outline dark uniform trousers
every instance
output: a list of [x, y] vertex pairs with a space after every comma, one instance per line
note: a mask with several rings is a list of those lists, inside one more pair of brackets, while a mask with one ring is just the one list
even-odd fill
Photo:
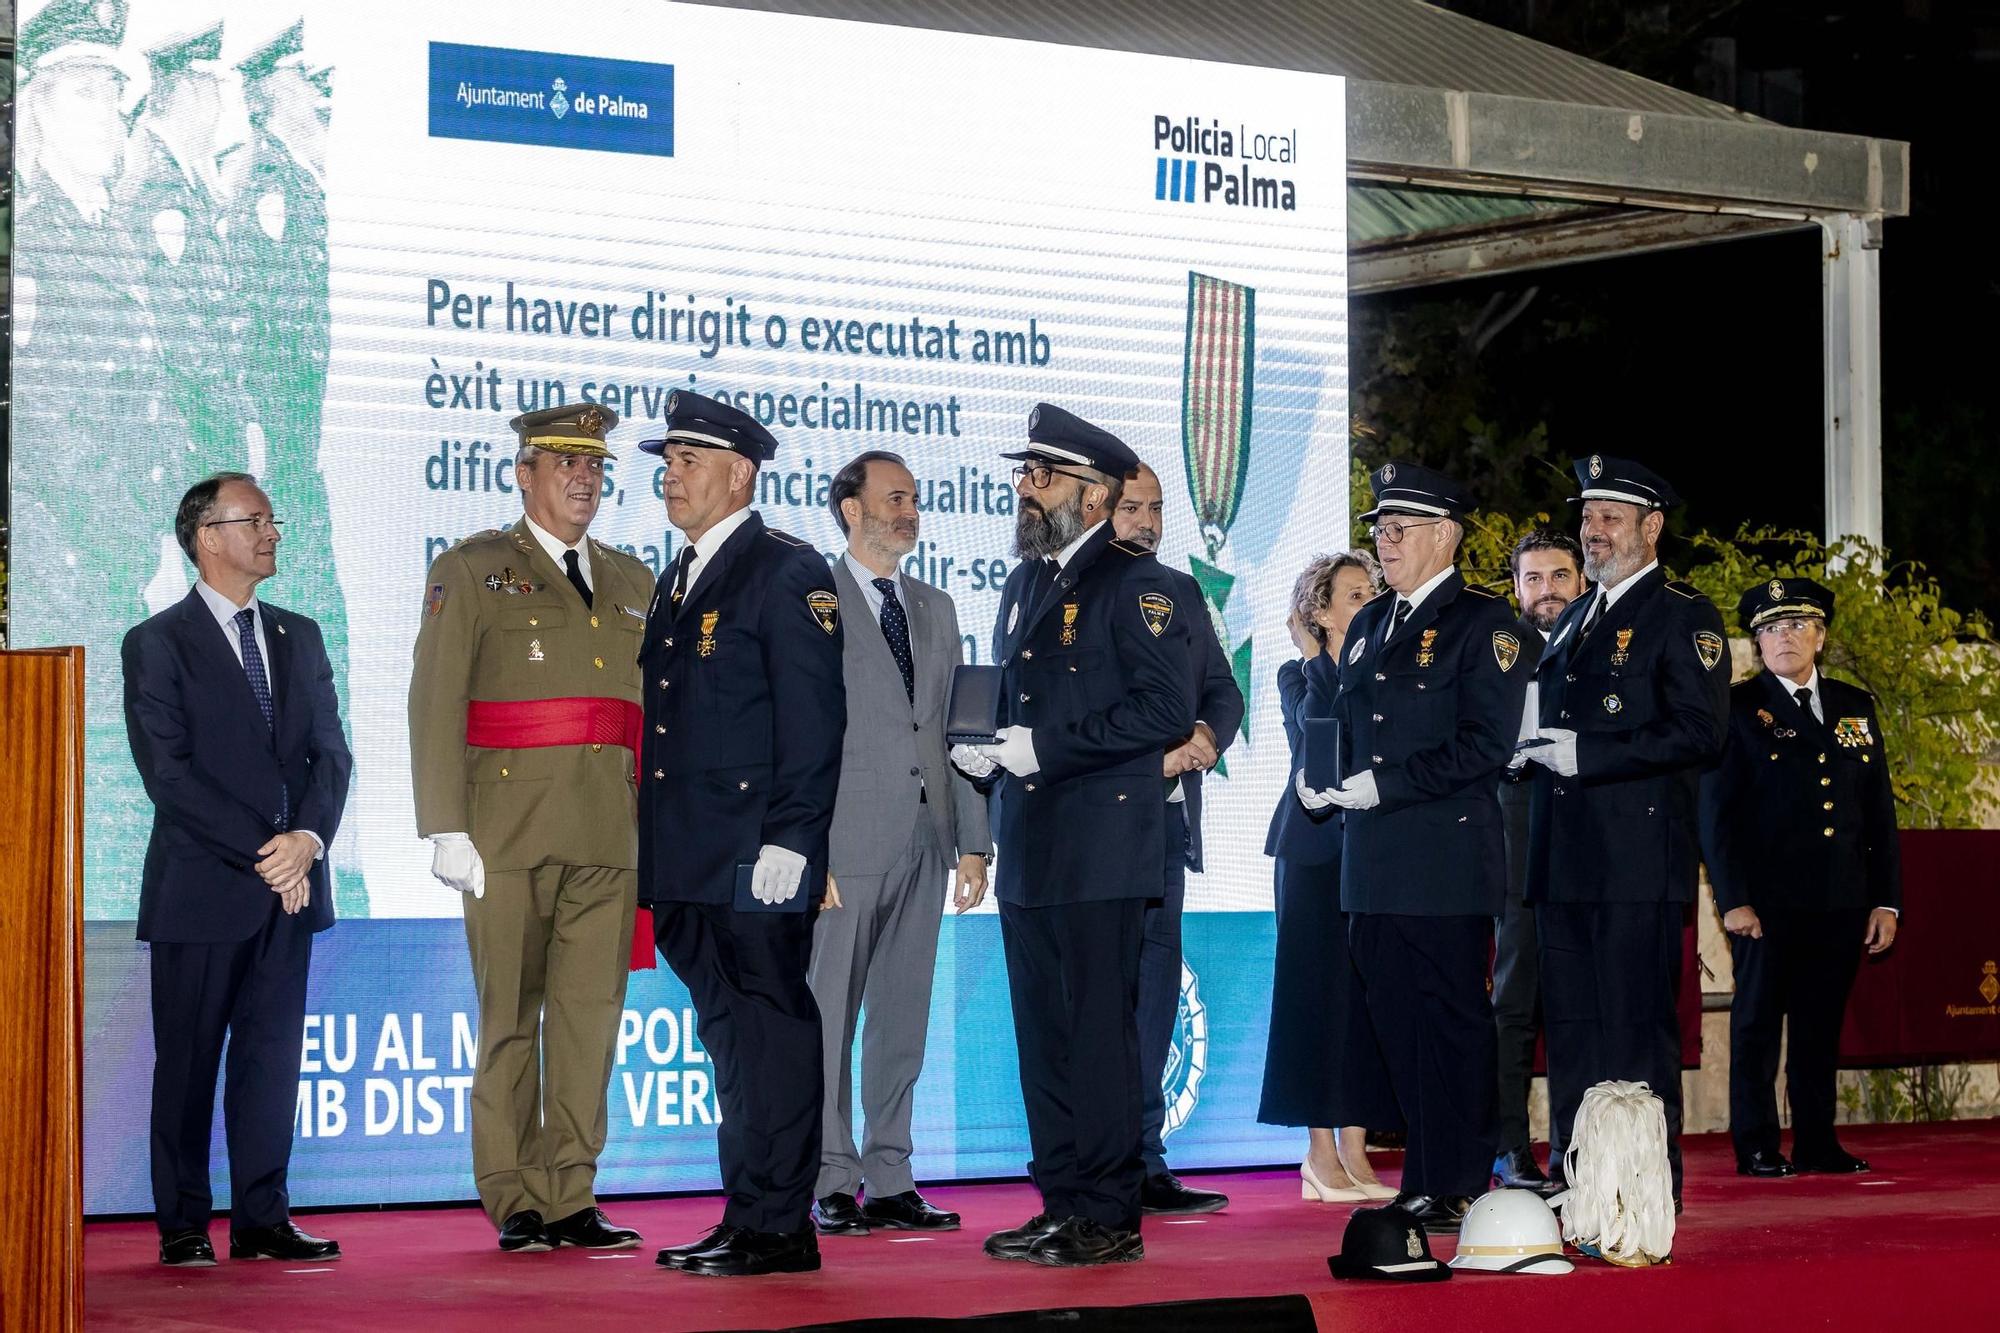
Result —
[[1674, 1193], [1680, 1196], [1682, 1108], [1678, 998], [1683, 950], [1684, 904], [1672, 901], [1648, 903], [1565, 902], [1537, 904], [1535, 911], [1542, 956], [1542, 1005], [1550, 1048], [1563, 1058], [1550, 1060], [1551, 1160], [1559, 1162], [1585, 1092], [1599, 1080], [1644, 1081], [1664, 1103]]
[[1528, 816], [1530, 788], [1526, 782], [1502, 780], [1498, 789], [1507, 854], [1507, 891], [1502, 913], [1494, 919], [1495, 945], [1492, 972], [1492, 1006], [1498, 1042], [1498, 1142], [1501, 1153], [1525, 1147], [1530, 1143], [1529, 1097], [1532, 1084], [1534, 1051], [1541, 1020], [1541, 1003], [1538, 946], [1534, 912], [1523, 899], [1530, 830]]
[[1775, 1088], [1782, 1036], [1789, 1020], [1789, 1046], [1786, 1060], [1795, 1154], [1809, 1158], [1838, 1150], [1833, 1131], [1838, 1045], [1849, 993], [1861, 958], [1870, 909], [1812, 910], [1760, 907], [1761, 939], [1730, 935], [1735, 984], [1731, 1015], [1731, 1132], [1738, 1157], [1779, 1150], [1780, 1130]]
[[1496, 1080], [1492, 1017], [1483, 979], [1490, 940], [1489, 918], [1453, 916], [1422, 917], [1358, 912], [1349, 916], [1352, 955], [1365, 986], [1367, 1006], [1409, 1135], [1401, 1188], [1408, 1193], [1442, 1196], [1483, 1195], [1491, 1175], [1497, 1131], [1493, 1102], [1476, 1092], [1493, 1088]]
[[594, 1205], [597, 1162], [607, 1138], [607, 1096], [624, 998], [637, 880], [634, 870], [606, 867], [550, 865], [488, 874], [484, 897], [465, 898], [465, 927], [481, 1014], [508, 1018], [482, 1023], [472, 1092], [474, 1176], [482, 1202], [496, 1226], [517, 1211], [546, 1209], [552, 1222]]
[[768, 1233], [795, 1233], [809, 1210], [821, 1157], [823, 1070], [819, 1011], [807, 979], [816, 902], [802, 912], [744, 912], [726, 903], [663, 902], [654, 905], [656, 939], [663, 957], [689, 990], [698, 1020], [700, 1037], [712, 1058], [721, 1116], [717, 1137], [725, 1205], [722, 1223]]
[[1141, 1223], [1137, 1205], [1144, 1169], [1137, 1151], [1142, 1113], [1140, 1046], [1136, 1010], [1146, 899], [1127, 898], [1025, 907], [1003, 900], [999, 908], [1032, 1154], [1031, 1174], [1050, 1217], [1082, 1216], [1110, 1229], [1137, 1231]]
[[154, 942], [149, 946], [156, 1058], [152, 1088], [151, 1171], [160, 1232], [207, 1229], [212, 1212], [209, 1155], [217, 1066], [224, 1058], [224, 1033], [228, 1034], [223, 1104], [231, 1183], [232, 1231], [277, 1225], [289, 1217], [288, 1175], [313, 931], [305, 914], [286, 915], [273, 894], [268, 919], [249, 939], [218, 943]]
[[1165, 1094], [1163, 1072], [1179, 1012], [1182, 963], [1182, 918], [1185, 894], [1189, 832], [1185, 802], [1168, 802], [1165, 807], [1165, 873], [1163, 898], [1146, 902], [1138, 984], [1137, 1016], [1143, 1100], [1141, 1157], [1146, 1175], [1157, 1176], [1168, 1172], [1164, 1152]]

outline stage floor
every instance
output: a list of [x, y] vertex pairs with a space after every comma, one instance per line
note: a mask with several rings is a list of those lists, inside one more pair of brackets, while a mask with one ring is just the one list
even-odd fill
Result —
[[[891, 1232], [821, 1241], [825, 1267], [815, 1276], [703, 1280], [656, 1268], [654, 1249], [696, 1237], [720, 1215], [714, 1197], [612, 1203], [609, 1214], [646, 1234], [644, 1249], [612, 1257], [574, 1251], [503, 1257], [483, 1216], [473, 1208], [333, 1213], [301, 1217], [308, 1231], [340, 1239], [348, 1258], [319, 1268], [228, 1262], [196, 1272], [161, 1269], [150, 1223], [89, 1225], [85, 1245], [87, 1326], [102, 1330], [385, 1329], [520, 1331], [550, 1328], [742, 1329], [904, 1316], [956, 1317], [1000, 1311], [1305, 1293], [1321, 1330], [1576, 1328], [1691, 1330], [1911, 1327], [1931, 1319], [1940, 1332], [1987, 1325], [2000, 1266], [2000, 1121], [1849, 1129], [1843, 1141], [1877, 1166], [1871, 1176], [1756, 1182], [1736, 1177], [1726, 1137], [1688, 1139], [1685, 1205], [1672, 1266], [1632, 1272], [1579, 1258], [1576, 1273], [1562, 1278], [1465, 1274], [1431, 1285], [1333, 1283], [1325, 1267], [1351, 1206], [1302, 1203], [1295, 1175], [1272, 1171], [1200, 1178], [1233, 1196], [1228, 1211], [1200, 1219], [1147, 1219], [1145, 1262], [1099, 1270], [1065, 1271], [985, 1259], [978, 1250], [985, 1233], [1020, 1222], [1038, 1206], [1025, 1184], [935, 1188], [926, 1197], [965, 1214], [964, 1230], [930, 1238]], [[211, 1235], [222, 1252], [227, 1224], [218, 1220]], [[1448, 1258], [1452, 1242], [1436, 1238], [1435, 1253]]]

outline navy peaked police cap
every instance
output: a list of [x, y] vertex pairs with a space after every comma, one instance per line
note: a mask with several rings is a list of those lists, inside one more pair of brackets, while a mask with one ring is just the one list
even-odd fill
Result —
[[1363, 521], [1372, 521], [1379, 515], [1407, 515], [1457, 518], [1472, 507], [1464, 487], [1446, 474], [1417, 464], [1393, 460], [1370, 473], [1370, 483], [1376, 505], [1359, 517]]
[[1054, 405], [1041, 402], [1030, 412], [1027, 425], [1028, 448], [1002, 453], [1003, 458], [1081, 465], [1120, 478], [1131, 477], [1140, 466], [1140, 459], [1124, 442], [1110, 432]]
[[777, 439], [755, 418], [732, 405], [688, 390], [677, 390], [668, 395], [665, 437], [640, 441], [639, 450], [661, 456], [670, 443], [735, 452], [757, 464], [774, 459], [777, 449]]
[[1776, 577], [1747, 589], [1738, 600], [1738, 617], [1743, 626], [1753, 631], [1772, 621], [1794, 619], [1819, 619], [1830, 622], [1833, 615], [1835, 596], [1829, 588], [1811, 579], [1794, 576], [1781, 578]]
[[1632, 460], [1594, 454], [1574, 461], [1572, 466], [1581, 489], [1573, 501], [1610, 500], [1633, 504], [1649, 509], [1664, 509], [1680, 503], [1680, 497], [1670, 484], [1651, 470]]

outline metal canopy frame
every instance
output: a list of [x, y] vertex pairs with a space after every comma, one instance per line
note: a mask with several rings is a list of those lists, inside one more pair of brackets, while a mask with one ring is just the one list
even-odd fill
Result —
[[1822, 232], [1826, 537], [1881, 541], [1879, 254], [1882, 219], [1909, 213], [1909, 147], [1903, 142], [1786, 127], [1413, 0], [698, 0], [736, 7], [1341, 75], [1346, 79], [1351, 218], [1424, 220], [1395, 190], [1449, 191], [1461, 207], [1439, 210], [1439, 226], [1350, 235], [1350, 292], [1359, 295], [1805, 228]]

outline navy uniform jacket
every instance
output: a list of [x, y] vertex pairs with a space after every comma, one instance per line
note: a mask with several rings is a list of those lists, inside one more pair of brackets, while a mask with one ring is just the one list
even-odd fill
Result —
[[1527, 895], [1529, 902], [1692, 902], [1698, 882], [1698, 790], [1700, 775], [1720, 755], [1728, 704], [1730, 657], [1718, 610], [1699, 591], [1654, 568], [1620, 596], [1588, 637], [1580, 638], [1583, 619], [1596, 598], [1595, 590], [1572, 601], [1556, 624], [1537, 671], [1540, 725], [1577, 731], [1578, 775], [1565, 778], [1535, 764]]
[[1077, 551], [1036, 608], [1021, 603], [1037, 572], [1033, 560], [1017, 565], [1003, 590], [994, 635], [995, 658], [1003, 669], [1001, 726], [1030, 726], [1040, 772], [1025, 778], [1001, 770], [992, 789], [992, 821], [999, 850], [996, 893], [1000, 901], [1023, 907], [1160, 896], [1164, 872], [1162, 754], [1192, 733], [1195, 716], [1189, 659], [1194, 618], [1181, 585], [1143, 548], [1116, 541], [1106, 522]]
[[762, 844], [783, 846], [808, 860], [803, 892], [822, 894], [846, 718], [842, 641], [832, 575], [825, 559], [806, 542], [770, 528], [754, 512], [708, 561], [677, 613], [671, 604], [672, 569], [659, 580], [640, 653], [644, 715], [639, 779], [639, 902], [729, 904], [733, 899], [737, 865], [755, 864]]
[[[1176, 606], [1190, 616], [1190, 689], [1197, 720], [1206, 723], [1213, 733], [1218, 754], [1226, 753], [1240, 731], [1245, 709], [1244, 699], [1230, 666], [1228, 656], [1217, 634], [1198, 584], [1191, 576], [1161, 565], [1159, 571], [1179, 586], [1173, 597]], [[1187, 868], [1197, 872], [1203, 871], [1202, 794], [1204, 774], [1199, 770], [1191, 770], [1180, 777], [1188, 833]]]
[[[261, 601], [274, 720], [267, 728], [243, 666], [196, 589], [188, 597], [130, 630], [123, 641], [124, 705], [133, 758], [155, 811], [140, 892], [137, 937], [153, 942], [226, 943], [249, 939], [269, 918], [275, 894], [255, 870], [258, 849], [281, 830], [279, 816], [289, 807], [287, 830], [310, 830], [331, 850], [344, 808], [352, 762], [339, 717], [331, 667], [315, 621]], [[315, 933], [333, 925], [334, 913], [324, 858], [309, 868], [311, 893], [303, 915]]]
[[1731, 688], [1727, 737], [1721, 763], [1702, 778], [1701, 842], [1719, 910], [1744, 906], [1819, 911], [1901, 906], [1900, 858], [1893, 795], [1872, 694], [1848, 683], [1819, 677], [1824, 724], [1797, 705], [1788, 682], [1766, 671]]
[[[1344, 827], [1337, 808], [1315, 812], [1307, 810], [1297, 797], [1292, 778], [1303, 766], [1303, 721], [1307, 714], [1307, 685], [1302, 658], [1282, 663], [1277, 674], [1280, 708], [1290, 755], [1288, 775], [1268, 830], [1264, 854], [1300, 865], [1325, 865], [1339, 861]], [[1326, 647], [1320, 657], [1336, 650]]]
[[1507, 599], [1452, 572], [1428, 595], [1385, 646], [1382, 642], [1397, 598], [1380, 595], [1357, 613], [1338, 653], [1320, 655], [1307, 663], [1308, 715], [1340, 718], [1346, 774], [1373, 770], [1381, 800], [1373, 809], [1347, 812], [1342, 857], [1342, 909], [1349, 912], [1426, 916], [1499, 914], [1505, 898], [1505, 856], [1495, 782], [1511, 756], [1539, 644], [1523, 642]]

